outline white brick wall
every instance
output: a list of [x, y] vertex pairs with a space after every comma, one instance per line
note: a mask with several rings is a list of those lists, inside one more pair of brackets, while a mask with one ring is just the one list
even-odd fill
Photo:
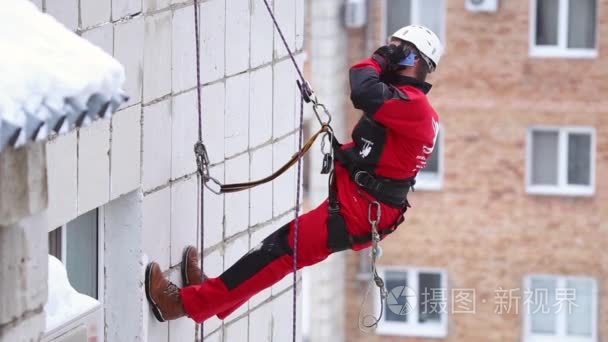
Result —
[[95, 122], [90, 126], [81, 130], [79, 136], [78, 163], [78, 214], [83, 214], [108, 202], [109, 198], [110, 180], [109, 160], [110, 142], [110, 121], [106, 119]]
[[81, 27], [85, 28], [94, 26], [103, 23], [110, 21], [111, 13], [111, 1], [87, 0], [80, 0], [80, 11]]
[[142, 0], [112, 0], [112, 19], [114, 20], [141, 12], [142, 8]]
[[[251, 16], [251, 67], [256, 67], [260, 65], [268, 63], [272, 61], [273, 53], [273, 40], [268, 38], [273, 35], [274, 28], [264, 4], [262, 1], [254, 1], [250, 3], [252, 11]], [[272, 4], [272, 0], [268, 1]]]
[[171, 169], [171, 178], [176, 179], [185, 175], [196, 172], [196, 163], [193, 150], [194, 142], [198, 139], [197, 116], [196, 89], [186, 93], [173, 97], [172, 116]]
[[[275, 15], [289, 46], [289, 47], [294, 52], [295, 42], [295, 0], [285, 1], [278, 0], [274, 2], [274, 7]], [[274, 49], [276, 57], [282, 57], [287, 56], [287, 50], [286, 50], [278, 32], [274, 29]]]
[[250, 75], [250, 99], [249, 142], [249, 146], [256, 147], [269, 141], [272, 136], [272, 129], [259, 129], [259, 126], [272, 121], [273, 105], [273, 71], [271, 66], [268, 66], [254, 71]]
[[124, 91], [129, 95], [129, 100], [126, 105], [129, 105], [140, 102], [142, 98], [143, 75], [144, 35], [144, 23], [143, 16], [132, 20], [114, 25], [114, 56], [125, 67], [126, 79], [124, 87]]
[[78, 0], [46, 0], [46, 11], [54, 17], [69, 29], [71, 30], [75, 30], [78, 28], [79, 20], [79, 9]]
[[163, 9], [167, 7], [171, 4], [171, 0], [142, 0], [143, 2], [143, 8], [145, 12], [149, 12], [156, 11]]
[[111, 186], [110, 195], [112, 199], [129, 192], [139, 187], [141, 171], [140, 155], [141, 151], [141, 107], [137, 105], [121, 111], [115, 114], [112, 119], [111, 148]]
[[169, 328], [169, 336], [171, 341], [191, 341], [195, 340], [196, 336], [195, 331], [196, 326], [195, 322], [187, 318], [183, 318], [181, 319], [168, 322]]
[[72, 133], [57, 137], [47, 143], [47, 171], [49, 200], [48, 221], [49, 229], [54, 229], [77, 216], [77, 154], [78, 132], [72, 132]]
[[211, 163], [215, 164], [224, 160], [225, 150], [224, 142], [225, 134], [225, 126], [226, 124], [224, 115], [217, 115], [217, 113], [223, 113], [225, 109], [225, 83], [216, 83], [202, 88], [203, 117], [202, 124], [202, 130], [205, 138], [205, 142], [208, 147], [208, 152]]
[[83, 32], [82, 37], [86, 39], [95, 45], [103, 49], [107, 53], [113, 56], [114, 52], [114, 29], [112, 25], [103, 25], [105, 26], [100, 26], [87, 31]]
[[[194, 14], [194, 10], [193, 5], [176, 10], [173, 15], [172, 42], [172, 76], [173, 92], [176, 93], [196, 87], [196, 50], [193, 41], [195, 34], [195, 25], [193, 20]], [[189, 37], [192, 39], [187, 39]]]
[[246, 150], [248, 146], [249, 116], [249, 73], [245, 73], [226, 79], [226, 101], [225, 122], [230, 123], [225, 126], [225, 155], [227, 158]]
[[[225, 74], [225, 38], [224, 34], [225, 30], [225, 2], [222, 0], [212, 0], [201, 3], [201, 44], [210, 48], [203, 48], [201, 52], [201, 82], [204, 84], [223, 78]], [[238, 46], [230, 45], [239, 51]]]
[[171, 91], [171, 77], [172, 61], [171, 57], [172, 47], [172, 27], [171, 23], [172, 13], [167, 11], [152, 15], [145, 18], [144, 62], [143, 91], [143, 102], [147, 103], [170, 93]]
[[153, 188], [167, 183], [171, 176], [171, 100], [168, 99], [143, 108], [143, 167], [142, 174], [144, 190], [149, 190]]
[[[250, 206], [249, 211], [250, 221], [250, 225], [254, 226], [270, 220], [273, 216], [272, 205], [273, 192], [272, 183], [268, 183], [250, 190]], [[250, 171], [252, 180], [260, 179], [272, 173], [272, 162], [273, 160], [272, 145], [268, 145], [251, 152], [251, 162]]]
[[[239, 232], [246, 230], [249, 226], [248, 218], [249, 204], [249, 199], [248, 190], [235, 193], [229, 193], [225, 195], [225, 237], [229, 237]], [[234, 158], [226, 161], [226, 167], [225, 174], [227, 183], [231, 183], [238, 182], [249, 179], [248, 171], [249, 167], [249, 157], [246, 153]]]
[[[193, 9], [192, 0], [45, 0], [46, 9], [69, 27], [117, 58], [125, 66], [127, 78], [124, 88], [131, 98], [111, 120], [104, 120], [78, 132], [56, 138], [48, 143], [49, 197], [49, 225], [60, 226], [87, 210], [103, 206], [112, 209], [109, 218], [115, 231], [106, 231], [106, 247], [118, 254], [105, 259], [118, 263], [120, 258], [129, 258], [122, 271], [114, 269], [104, 281], [112, 308], [127, 295], [137, 299], [125, 312], [116, 309], [106, 313], [106, 321], [115, 325], [107, 331], [106, 340], [118, 340], [122, 330], [133, 341], [186, 342], [195, 340], [196, 327], [190, 320], [184, 319], [168, 324], [157, 323], [147, 307], [141, 285], [144, 266], [148, 260], [156, 260], [178, 284], [182, 249], [189, 244], [200, 246], [198, 183], [193, 149], [198, 133], [197, 119]], [[284, 163], [296, 150], [296, 94], [294, 69], [277, 40], [269, 15], [262, 2], [245, 0], [206, 0], [201, 3], [201, 57], [203, 136], [212, 163], [211, 174], [220, 181], [237, 182], [264, 177]], [[250, 191], [218, 196], [206, 190], [204, 196], [204, 269], [209, 276], [217, 276], [273, 231], [292, 219], [295, 202], [295, 168], [275, 181]], [[223, 322], [214, 317], [205, 322], [205, 341], [282, 341], [291, 339], [291, 276], [255, 296]], [[300, 61], [303, 31], [304, 0], [280, 0], [273, 4], [292, 48], [297, 47]], [[133, 213], [120, 209], [117, 203], [126, 203]], [[128, 286], [127, 294], [117, 293], [122, 283]]]
[[143, 251], [148, 257], [148, 259], [157, 261], [163, 269], [167, 269], [170, 265], [170, 245], [165, 242], [171, 240], [171, 188], [168, 187], [145, 196], [143, 202]]
[[226, 0], [226, 52], [226, 75], [230, 76], [248, 69], [249, 63], [249, 47], [250, 37], [248, 33], [250, 28], [250, 1], [234, 0]]
[[273, 112], [273, 135], [276, 139], [288, 133], [294, 129], [295, 115], [294, 116], [295, 102], [295, 89], [296, 85], [294, 75], [293, 67], [290, 60], [284, 60], [274, 65], [274, 78]]
[[170, 241], [171, 249], [171, 265], [175, 265], [180, 264], [183, 248], [189, 245], [196, 245], [197, 237], [198, 208], [197, 201], [197, 182], [195, 177], [174, 183], [171, 187], [171, 237]]
[[258, 308], [252, 311], [249, 317], [249, 337], [250, 341], [268, 342], [272, 340], [272, 322], [271, 307], [268, 305], [263, 305]]
[[[204, 198], [204, 225], [207, 229], [205, 231], [205, 239], [204, 241], [205, 247], [209, 247], [214, 246], [221, 242], [223, 238], [224, 212], [224, 195], [216, 195], [206, 188], [205, 187]], [[218, 181], [223, 182], [224, 180], [224, 165], [222, 164], [211, 168], [210, 172]]]
[[[278, 216], [294, 208], [295, 204], [295, 196], [296, 166], [287, 171], [273, 182], [274, 190], [274, 205], [273, 210], [274, 216]], [[277, 170], [282, 165], [289, 160], [296, 148], [295, 135], [290, 135], [276, 142], [273, 149], [273, 170]]]
[[238, 342], [245, 342], [249, 341], [248, 336], [248, 325], [249, 321], [247, 317], [245, 317], [233, 323], [229, 324], [226, 328], [225, 336], [225, 341]]

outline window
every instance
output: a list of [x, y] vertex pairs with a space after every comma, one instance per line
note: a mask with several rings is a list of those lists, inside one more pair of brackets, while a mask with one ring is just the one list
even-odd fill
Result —
[[539, 57], [597, 57], [597, 0], [532, 0], [531, 5], [530, 31], [531, 37], [531, 55]]
[[[448, 310], [447, 301], [448, 293], [446, 271], [434, 269], [423, 269], [386, 267], [388, 268], [379, 268], [379, 273], [383, 275], [388, 295], [384, 309], [384, 313], [376, 331], [380, 335], [389, 335], [429, 337], [447, 337], [447, 316]], [[376, 307], [380, 305], [377, 298]]]
[[62, 226], [55, 229], [48, 233], [49, 254], [53, 257], [49, 262], [49, 301], [47, 309], [47, 330], [45, 338], [61, 335], [78, 327], [84, 325], [89, 339], [94, 338], [103, 341], [103, 312], [101, 304], [103, 297], [103, 229], [101, 229], [100, 211], [96, 209], [82, 215]]
[[593, 128], [579, 127], [534, 127], [529, 130], [528, 147], [527, 192], [535, 194], [562, 195], [593, 195], [595, 180], [595, 132]]
[[49, 233], [49, 253], [62, 261], [66, 267], [69, 280], [72, 286], [79, 292], [87, 295], [93, 298], [100, 299], [99, 292], [99, 245], [98, 210], [93, 210], [54, 230]]
[[541, 275], [531, 275], [524, 280], [524, 341], [529, 342], [559, 341], [564, 342], [597, 342], [597, 324], [598, 296], [597, 283], [593, 278]]
[[443, 130], [440, 129], [437, 137], [436, 144], [430, 159], [427, 162], [426, 167], [419, 172], [416, 178], [416, 183], [415, 188], [418, 190], [439, 190], [442, 188], [443, 180]]
[[384, 12], [385, 18], [384, 37], [391, 35], [403, 26], [414, 24], [426, 26], [438, 35], [443, 44], [445, 45], [445, 0], [384, 0], [385, 7]]

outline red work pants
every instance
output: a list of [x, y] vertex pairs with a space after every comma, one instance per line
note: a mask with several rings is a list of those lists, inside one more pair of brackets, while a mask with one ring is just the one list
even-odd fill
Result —
[[[213, 316], [223, 319], [249, 300], [254, 295], [277, 282], [293, 271], [294, 220], [271, 234], [258, 246], [251, 250], [217, 278], [210, 278], [202, 284], [183, 288], [181, 292], [184, 308], [189, 317], [200, 323]], [[327, 258], [333, 252], [327, 247], [328, 232], [327, 228], [328, 208], [327, 199], [315, 209], [299, 217], [297, 269], [315, 264]], [[352, 182], [346, 170], [338, 164], [335, 169], [339, 201], [341, 205], [341, 212], [344, 217], [348, 231], [353, 235], [371, 234], [371, 226], [368, 220], [368, 208], [373, 199]], [[399, 209], [381, 204], [382, 212], [379, 226], [380, 230], [392, 227], [403, 212]], [[370, 243], [352, 246], [353, 251], [368, 247]]]

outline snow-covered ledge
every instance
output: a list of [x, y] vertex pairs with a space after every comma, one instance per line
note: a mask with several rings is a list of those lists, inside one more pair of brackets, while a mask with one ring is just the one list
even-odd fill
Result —
[[[31, 142], [40, 142], [55, 134], [60, 134], [88, 124], [97, 119], [110, 116], [127, 99], [121, 88], [125, 80], [125, 71], [120, 63], [101, 49], [67, 29], [52, 17], [43, 13], [28, 0], [5, 0], [0, 13], [0, 88], [0, 190], [0, 224], [10, 224], [46, 208], [46, 178], [44, 145]], [[28, 148], [15, 149], [27, 144]]]
[[125, 79], [125, 72], [120, 63], [100, 49], [64, 27], [52, 17], [39, 11], [37, 7], [27, 0], [6, 0], [0, 12], [0, 60], [0, 145], [0, 152], [8, 147], [18, 147], [33, 141], [43, 140], [53, 133], [64, 133], [78, 127], [87, 125], [92, 121], [112, 114], [126, 98], [121, 88]]
[[101, 303], [95, 299], [76, 291], [71, 285], [69, 281], [66, 269], [62, 262], [53, 256], [48, 255], [48, 301], [45, 306], [46, 318], [46, 324], [44, 341], [50, 341], [57, 337], [65, 334], [70, 331], [77, 330], [81, 327], [85, 328], [83, 332], [85, 338], [98, 339], [103, 328], [103, 313]]

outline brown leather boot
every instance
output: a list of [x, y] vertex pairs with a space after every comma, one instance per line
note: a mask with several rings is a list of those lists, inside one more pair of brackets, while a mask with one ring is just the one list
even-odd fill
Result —
[[182, 257], [181, 270], [183, 285], [184, 287], [194, 285], [199, 285], [203, 282], [207, 280], [207, 277], [203, 274], [201, 270], [200, 265], [199, 253], [196, 247], [192, 246], [189, 246], [184, 249]]
[[145, 289], [147, 298], [151, 306], [153, 312], [158, 321], [163, 322], [177, 319], [186, 315], [183, 306], [179, 288], [165, 277], [162, 272], [159, 264], [153, 262], [147, 265], [145, 276]]

